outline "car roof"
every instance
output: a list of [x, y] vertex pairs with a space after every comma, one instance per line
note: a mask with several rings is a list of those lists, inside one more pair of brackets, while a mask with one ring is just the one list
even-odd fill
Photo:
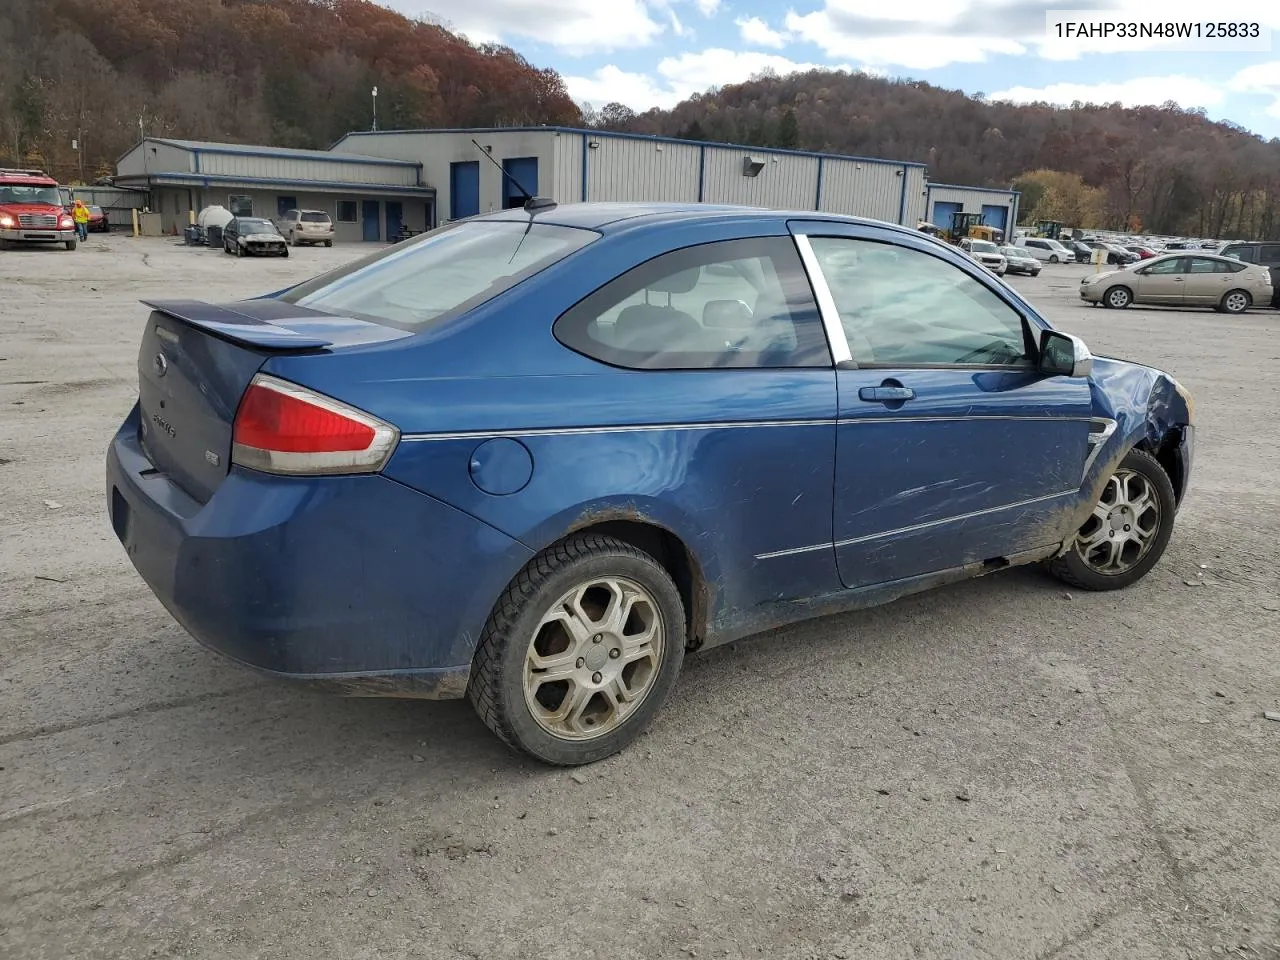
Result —
[[[822, 221], [880, 227], [915, 236], [921, 235], [920, 231], [884, 221], [806, 210], [791, 211], [760, 207], [698, 203], [607, 203], [584, 202], [559, 205], [535, 211], [533, 215], [536, 222], [595, 230], [605, 233], [628, 227], [656, 227], [676, 222], [705, 221], [761, 220], [781, 224], [794, 220]], [[470, 220], [527, 222], [530, 214], [521, 207], [478, 215]]]

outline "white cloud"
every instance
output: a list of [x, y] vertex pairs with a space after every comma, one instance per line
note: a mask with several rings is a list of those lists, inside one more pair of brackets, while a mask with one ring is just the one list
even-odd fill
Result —
[[667, 7], [665, 3], [648, 3], [644, 0], [382, 0], [386, 5], [410, 16], [434, 16], [476, 42], [511, 41], [517, 38], [525, 38], [558, 47], [570, 53], [596, 53], [625, 48], [643, 47], [652, 43], [669, 28], [653, 15]]
[[1171, 100], [1184, 107], [1212, 107], [1221, 103], [1226, 95], [1221, 88], [1200, 79], [1183, 75], [1132, 78], [1121, 82], [1088, 84], [1064, 82], [1037, 88], [1018, 86], [988, 94], [988, 100], [1021, 103], [1044, 102], [1066, 106], [1076, 101], [1102, 105], [1118, 102], [1126, 106], [1159, 105]]
[[707, 17], [713, 16], [719, 9], [721, 5], [721, 0], [694, 0], [695, 4], [703, 15]]
[[[901, 68], [926, 70], [957, 63], [981, 62], [996, 54], [1019, 55], [1034, 53], [1051, 60], [1073, 60], [1086, 53], [1123, 53], [1170, 48], [1170, 42], [1158, 39], [1049, 41], [1046, 14], [1050, 9], [1069, 9], [1076, 5], [1067, 0], [921, 0], [897, 6], [878, 0], [823, 0], [820, 8], [807, 14], [787, 13], [784, 27], [797, 37], [814, 44], [829, 56]], [[1218, 18], [1199, 0], [1165, 0], [1154, 8], [1148, 0], [1103, 0], [1107, 15], [1151, 21], [1185, 20], [1195, 22]], [[1240, 0], [1229, 9], [1231, 20], [1256, 20], [1280, 29], [1280, 5], [1273, 0]]]
[[1267, 61], [1244, 68], [1232, 77], [1228, 85], [1234, 92], [1272, 97], [1272, 101], [1266, 111], [1269, 116], [1280, 117], [1280, 61]]
[[740, 36], [745, 43], [755, 46], [760, 46], [780, 49], [786, 45], [788, 39], [784, 34], [769, 27], [765, 21], [758, 17], [753, 16], [746, 18], [739, 18], [734, 22], [739, 28]]
[[739, 52], [721, 48], [713, 48], [697, 53], [688, 53], [662, 59], [657, 66], [657, 76], [623, 71], [612, 65], [599, 69], [589, 76], [565, 76], [567, 88], [576, 101], [600, 105], [610, 102], [620, 102], [638, 111], [654, 107], [669, 108], [692, 95], [714, 86], [742, 82], [765, 70], [771, 70], [781, 75], [821, 68], [851, 71], [850, 65], [800, 63], [779, 55], [760, 52]]

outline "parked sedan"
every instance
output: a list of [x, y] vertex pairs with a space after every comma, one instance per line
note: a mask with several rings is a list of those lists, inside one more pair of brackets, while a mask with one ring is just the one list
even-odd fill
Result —
[[233, 253], [239, 257], [249, 255], [273, 255], [288, 257], [289, 253], [286, 241], [271, 221], [261, 218], [238, 217], [233, 219], [223, 228], [222, 235], [224, 252]]
[[1007, 265], [1007, 273], [1025, 274], [1031, 276], [1038, 276], [1042, 269], [1040, 261], [1026, 249], [1014, 246], [1005, 246], [998, 249], [1004, 257]]
[[[139, 355], [139, 398], [108, 448], [106, 496], [110, 521], [137, 571], [177, 620], [202, 643], [250, 668], [357, 696], [469, 697], [485, 723], [506, 742], [550, 764], [585, 764], [621, 750], [648, 725], [674, 687], [685, 655], [791, 622], [880, 603], [960, 579], [1034, 562], [1082, 590], [1113, 591], [1141, 580], [1164, 554], [1193, 463], [1192, 398], [1169, 376], [1144, 365], [1093, 356], [1079, 338], [1054, 330], [1033, 306], [953, 247], [901, 226], [850, 218], [708, 205], [546, 204], [463, 219], [276, 294], [220, 306], [187, 300], [151, 301]], [[717, 691], [680, 689], [715, 706]]]
[[1190, 255], [1175, 253], [1147, 260], [1139, 267], [1109, 271], [1085, 277], [1080, 284], [1080, 297], [1085, 301], [1113, 308], [1124, 308], [1133, 303], [1198, 306], [1211, 306], [1223, 312], [1236, 314], [1245, 312], [1255, 303], [1270, 305], [1273, 294], [1271, 274], [1267, 267], [1251, 265], [1229, 257], [1209, 254]]
[[1139, 256], [1117, 245], [1103, 241], [1085, 239], [1084, 244], [1094, 250], [1101, 250], [1104, 254], [1106, 263], [1120, 266], [1139, 261]]
[[1128, 244], [1123, 248], [1136, 255], [1142, 260], [1150, 259], [1157, 256], [1157, 251], [1151, 247], [1141, 244]]
[[1080, 241], [1076, 240], [1066, 240], [1061, 241], [1066, 248], [1072, 252], [1076, 262], [1086, 263], [1091, 261], [1093, 251], [1091, 247]]

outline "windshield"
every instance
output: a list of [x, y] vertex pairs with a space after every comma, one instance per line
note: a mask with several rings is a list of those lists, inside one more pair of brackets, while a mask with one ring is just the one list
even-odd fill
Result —
[[998, 248], [992, 243], [984, 241], [971, 241], [971, 250], [975, 253], [984, 253], [991, 254], [999, 252]]
[[0, 204], [40, 204], [62, 205], [62, 196], [57, 186], [39, 186], [5, 185], [0, 184]]
[[365, 319], [414, 331], [474, 308], [589, 244], [600, 235], [587, 230], [538, 223], [531, 221], [462, 221], [445, 225], [405, 244], [400, 244], [300, 285], [284, 293], [280, 299], [323, 312]]
[[256, 231], [275, 233], [275, 226], [268, 221], [263, 219], [242, 219], [238, 221], [237, 228], [241, 233], [245, 233]]
[[1019, 248], [1010, 246], [1000, 247], [1000, 252], [1007, 257], [1021, 259], [1030, 256], [1026, 252]]

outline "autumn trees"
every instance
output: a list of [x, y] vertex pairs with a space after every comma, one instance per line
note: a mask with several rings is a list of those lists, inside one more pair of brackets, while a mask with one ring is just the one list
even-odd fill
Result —
[[352, 129], [368, 129], [372, 119], [372, 88], [377, 85], [380, 127], [458, 126], [580, 122], [581, 116], [556, 72], [536, 68], [509, 47], [473, 45], [433, 22], [411, 20], [364, 0], [44, 0], [0, 1], [0, 161], [44, 164], [64, 180], [105, 173], [141, 134], [324, 148]]

